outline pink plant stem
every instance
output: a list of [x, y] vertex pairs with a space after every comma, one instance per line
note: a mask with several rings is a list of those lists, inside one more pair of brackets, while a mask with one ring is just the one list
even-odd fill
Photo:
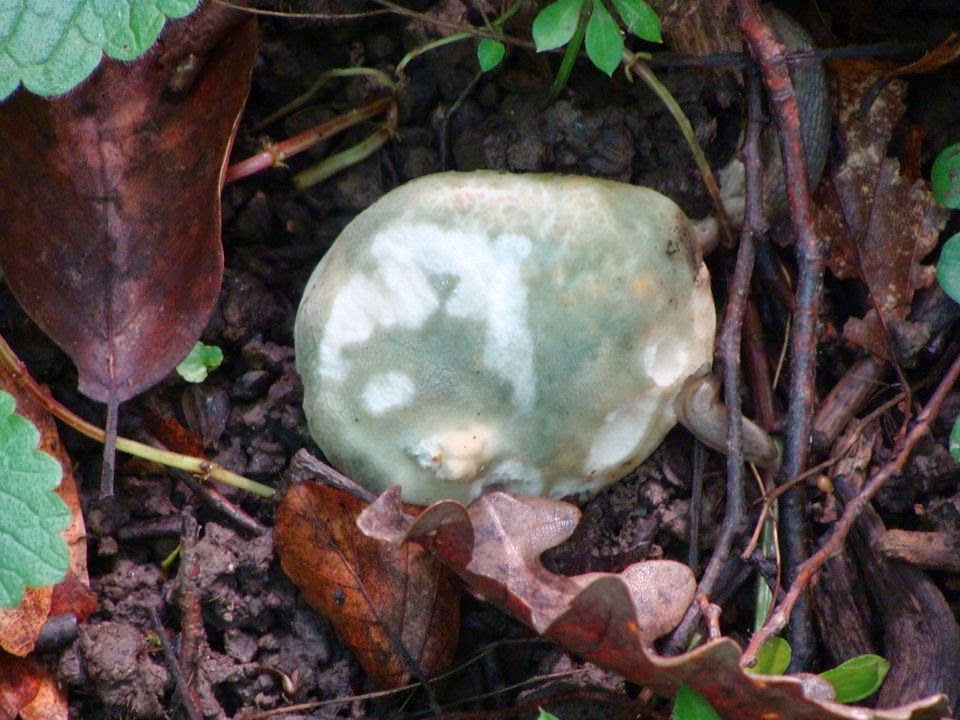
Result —
[[391, 96], [385, 95], [308, 129], [282, 142], [270, 144], [261, 152], [228, 167], [224, 180], [225, 184], [244, 178], [264, 170], [281, 164], [285, 160], [342, 131], [371, 118], [387, 110], [395, 102]]

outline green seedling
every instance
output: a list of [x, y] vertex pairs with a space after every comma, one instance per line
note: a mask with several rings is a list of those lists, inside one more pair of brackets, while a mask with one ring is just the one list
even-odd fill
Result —
[[177, 373], [186, 381], [192, 383], [200, 383], [204, 381], [210, 372], [220, 366], [223, 360], [223, 351], [217, 346], [210, 346], [198, 341], [183, 360], [176, 367]]
[[538, 715], [536, 720], [560, 720], [555, 715], [547, 711], [542, 708], [538, 708]]
[[722, 720], [707, 700], [687, 686], [681, 686], [676, 695], [671, 720]]
[[0, 497], [5, 498], [0, 504], [0, 555], [3, 559], [3, 570], [0, 574], [0, 607], [11, 608], [19, 605], [26, 587], [42, 587], [55, 584], [64, 576], [69, 564], [68, 548], [61, 534], [70, 521], [70, 510], [55, 491], [60, 483], [62, 472], [60, 463], [50, 455], [38, 449], [40, 437], [38, 430], [29, 420], [15, 412], [15, 400], [9, 393], [0, 391]]
[[[931, 183], [936, 201], [942, 206], [953, 209], [960, 209], [960, 142], [943, 149], [936, 158], [931, 170]], [[960, 232], [949, 238], [943, 247], [936, 269], [938, 282], [949, 297], [960, 304]], [[960, 417], [958, 417], [952, 429], [949, 441], [949, 451], [955, 461], [960, 462]]]
[[945, 148], [940, 152], [935, 160], [931, 170], [931, 182], [935, 198], [940, 205], [952, 209], [960, 209], [960, 142]]
[[746, 668], [749, 672], [760, 675], [780, 675], [786, 672], [792, 657], [792, 650], [788, 642], [783, 638], [775, 636], [764, 642], [757, 654], [757, 658], [753, 666]]
[[66, 93], [85, 79], [99, 64], [103, 55], [122, 61], [133, 61], [151, 47], [168, 19], [186, 16], [197, 8], [197, 0], [58, 0], [22, 0], [4, 4], [0, 17], [0, 101], [6, 99], [21, 83], [32, 92], [46, 97]]
[[[542, 9], [535, 19], [532, 28], [534, 40], [538, 53], [567, 46], [553, 86], [552, 95], [556, 96], [565, 85], [581, 47], [585, 45], [587, 56], [598, 69], [611, 76], [620, 63], [624, 52], [624, 40], [621, 28], [602, 0], [557, 0]], [[660, 21], [653, 9], [643, 0], [613, 0], [613, 5], [627, 32], [650, 42], [662, 42]]]
[[836, 694], [835, 701], [841, 703], [850, 703], [858, 701], [871, 695], [881, 686], [890, 666], [890, 662], [878, 655], [866, 654], [849, 659], [835, 668], [821, 673], [821, 677], [827, 680], [833, 687]]

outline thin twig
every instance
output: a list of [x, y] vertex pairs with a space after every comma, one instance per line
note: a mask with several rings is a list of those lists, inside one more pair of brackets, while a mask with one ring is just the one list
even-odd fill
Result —
[[149, 606], [148, 610], [152, 626], [158, 637], [168, 671], [173, 678], [177, 691], [189, 720], [203, 720], [194, 702], [175, 653], [160, 621], [155, 608]]
[[[739, 392], [741, 333], [755, 255], [754, 249], [755, 235], [765, 230], [762, 213], [762, 169], [759, 151], [759, 141], [762, 122], [762, 108], [759, 82], [751, 81], [747, 133], [743, 150], [746, 177], [745, 220], [741, 235], [734, 275], [731, 282], [725, 320], [720, 334], [719, 349], [722, 362], [727, 413], [727, 463], [726, 508], [719, 538], [698, 586], [698, 594], [707, 597], [711, 595], [743, 522], [745, 507], [743, 480], [742, 411]], [[686, 647], [696, 628], [700, 615], [698, 603], [692, 603], [680, 624], [672, 634], [666, 646], [668, 654], [678, 653]]]
[[[800, 474], [806, 464], [809, 452], [813, 409], [816, 401], [814, 382], [817, 337], [816, 327], [824, 266], [824, 250], [816, 235], [797, 103], [785, 58], [786, 50], [762, 17], [756, 0], [737, 0], [739, 27], [755, 59], [759, 64], [779, 131], [779, 140], [786, 173], [787, 200], [796, 241], [798, 276], [789, 368], [790, 378], [786, 448], [779, 478], [788, 479]], [[804, 500], [801, 486], [784, 495], [780, 503], [781, 535], [786, 582], [792, 582], [807, 554], [803, 522]], [[813, 629], [807, 602], [797, 604], [797, 614], [791, 626], [789, 639], [793, 650], [792, 669], [802, 668], [809, 662], [813, 647]]]
[[860, 493], [849, 502], [826, 542], [798, 568], [797, 575], [783, 599], [778, 605], [762, 629], [753, 636], [741, 660], [741, 665], [752, 664], [761, 645], [786, 625], [796, 604], [810, 580], [828, 559], [841, 548], [845, 539], [864, 509], [886, 482], [897, 473], [901, 472], [914, 448], [926, 435], [933, 420], [938, 416], [944, 402], [960, 376], [960, 354], [958, 352], [946, 374], [921, 412], [906, 437], [902, 448], [896, 457], [874, 473], [864, 485]]

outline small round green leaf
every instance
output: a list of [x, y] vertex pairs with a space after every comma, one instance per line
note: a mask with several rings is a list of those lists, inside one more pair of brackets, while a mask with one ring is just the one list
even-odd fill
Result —
[[931, 181], [935, 198], [939, 204], [952, 209], [960, 209], [960, 142], [942, 149], [934, 161], [931, 172]]
[[575, 32], [584, 0], [558, 0], [542, 9], [534, 20], [532, 28], [532, 34], [538, 52], [554, 49], [562, 46], [569, 42]]
[[662, 42], [661, 27], [660, 20], [655, 11], [643, 0], [611, 0], [624, 23], [627, 31], [649, 42]]
[[960, 303], [960, 232], [947, 240], [942, 249], [940, 257], [936, 267], [937, 279], [946, 294], [956, 302]]
[[827, 680], [834, 688], [836, 695], [835, 701], [841, 703], [849, 703], [858, 701], [874, 693], [881, 685], [890, 667], [890, 663], [881, 656], [870, 654], [866, 654], [852, 658], [831, 670], [821, 673], [821, 677]]
[[210, 371], [220, 366], [223, 360], [223, 351], [217, 346], [209, 346], [197, 341], [186, 357], [175, 368], [182, 378], [188, 382], [195, 383], [203, 382]]
[[168, 18], [183, 17], [197, 8], [198, 0], [19, 0], [12, 2], [0, 2], [0, 102], [22, 83], [30, 91], [43, 96], [59, 95], [70, 90], [86, 78], [98, 65], [104, 53], [115, 59], [127, 61], [137, 58], [152, 46]]
[[598, 69], [611, 76], [621, 62], [624, 46], [624, 41], [617, 23], [606, 9], [600, 0], [593, 0], [593, 9], [586, 29], [585, 40], [585, 48], [588, 56]]
[[13, 608], [21, 602], [25, 587], [42, 587], [55, 584], [64, 576], [69, 564], [68, 548], [60, 533], [70, 522], [70, 512], [65, 503], [54, 491], [60, 483], [62, 472], [60, 464], [55, 458], [37, 449], [40, 437], [36, 427], [27, 419], [15, 413], [15, 401], [9, 393], [0, 390], [0, 559], [0, 607]]
[[761, 647], [757, 654], [757, 658], [753, 666], [746, 669], [750, 672], [761, 675], [780, 675], [786, 672], [791, 660], [792, 652], [790, 645], [786, 640], [777, 636], [768, 639]]
[[483, 72], [487, 72], [495, 68], [501, 61], [505, 54], [505, 45], [501, 42], [488, 38], [484, 38], [480, 40], [477, 49], [477, 56], [480, 67]]
[[949, 451], [951, 456], [955, 462], [960, 462], [960, 416], [955, 421], [949, 439]]
[[687, 686], [681, 686], [676, 695], [673, 712], [671, 716], [671, 720], [722, 720], [708, 701]]

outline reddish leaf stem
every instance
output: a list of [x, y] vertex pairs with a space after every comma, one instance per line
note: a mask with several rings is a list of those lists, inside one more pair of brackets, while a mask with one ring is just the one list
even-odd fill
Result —
[[263, 170], [280, 165], [283, 161], [344, 130], [384, 112], [394, 104], [392, 96], [386, 95], [377, 98], [349, 111], [317, 125], [282, 142], [268, 144], [261, 152], [228, 167], [224, 180], [225, 184], [247, 177]]
[[761, 645], [785, 626], [797, 601], [816, 572], [839, 549], [861, 513], [884, 484], [893, 476], [901, 471], [913, 450], [919, 442], [927, 433], [931, 422], [937, 417], [946, 398], [960, 376], [960, 354], [958, 354], [928, 402], [917, 417], [916, 421], [907, 434], [899, 454], [870, 477], [859, 494], [848, 503], [829, 538], [813, 555], [798, 568], [797, 576], [791, 585], [784, 598], [773, 611], [764, 627], [754, 635], [741, 659], [741, 666], [752, 664]]

